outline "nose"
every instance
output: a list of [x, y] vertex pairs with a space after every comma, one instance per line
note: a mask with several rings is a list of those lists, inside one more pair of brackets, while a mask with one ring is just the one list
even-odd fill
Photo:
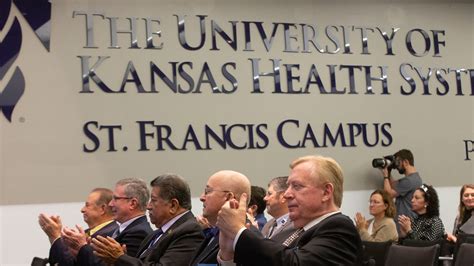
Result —
[[85, 207], [86, 206], [82, 207], [80, 211], [82, 212], [80, 213], [85, 213]]
[[293, 195], [291, 191], [290, 192], [290, 187], [288, 187], [287, 190], [286, 189], [283, 195], [283, 196], [285, 199], [289, 199], [293, 198]]
[[203, 192], [200, 197], [200, 200], [201, 202], [205, 202], [205, 195]]
[[150, 200], [147, 204], [146, 208], [147, 210], [151, 210], [152, 209], [152, 205]]

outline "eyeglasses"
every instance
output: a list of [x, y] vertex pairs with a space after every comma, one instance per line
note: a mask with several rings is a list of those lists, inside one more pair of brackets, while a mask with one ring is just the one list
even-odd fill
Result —
[[369, 201], [368, 204], [371, 205], [378, 205], [383, 203], [384, 202], [373, 201]]
[[228, 193], [231, 191], [225, 190], [218, 190], [207, 187], [204, 190], [204, 195], [208, 195], [210, 193], [214, 191], [219, 192], [223, 192]]
[[271, 192], [267, 190], [266, 195], [266, 196], [270, 197], [269, 196], [275, 195], [273, 194], [277, 194], [287, 191], [285, 190], [280, 190], [272, 192]]
[[113, 198], [111, 199], [116, 201], [117, 200], [125, 199], [128, 200], [133, 198], [131, 197], [122, 197], [113, 195], [112, 197]]

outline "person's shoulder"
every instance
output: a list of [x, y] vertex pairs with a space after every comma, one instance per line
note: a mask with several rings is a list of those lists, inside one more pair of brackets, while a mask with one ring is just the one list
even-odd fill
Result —
[[349, 226], [354, 227], [354, 224], [351, 218], [344, 214], [340, 212], [329, 216], [320, 222], [320, 226], [329, 226], [333, 227], [344, 226]]
[[142, 216], [131, 223], [124, 231], [124, 233], [128, 233], [140, 231], [139, 232], [151, 233], [153, 231], [146, 217], [147, 216]]

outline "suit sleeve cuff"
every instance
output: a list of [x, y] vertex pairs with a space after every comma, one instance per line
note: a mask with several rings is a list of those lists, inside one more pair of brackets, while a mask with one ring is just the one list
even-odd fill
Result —
[[235, 253], [235, 251], [236, 245], [243, 231], [246, 230], [246, 227], [242, 227], [237, 233], [234, 239], [233, 245], [233, 249]]

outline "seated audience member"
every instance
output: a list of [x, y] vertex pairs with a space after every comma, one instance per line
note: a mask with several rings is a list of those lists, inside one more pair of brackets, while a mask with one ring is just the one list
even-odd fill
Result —
[[266, 192], [264, 191], [266, 190], [261, 187], [255, 186], [251, 186], [251, 195], [247, 211], [257, 224], [259, 230], [261, 231], [266, 223], [267, 223], [267, 220], [264, 214], [264, 211], [266, 207], [266, 203], [265, 203], [264, 199]]
[[219, 212], [217, 225], [220, 229], [220, 249], [218, 259], [223, 265], [233, 262], [244, 265], [271, 265], [275, 266], [292, 265], [351, 265], [360, 263], [362, 259], [362, 246], [360, 237], [351, 219], [341, 213], [339, 209], [342, 203], [343, 185], [343, 177], [342, 170], [337, 162], [330, 158], [319, 156], [305, 156], [297, 159], [291, 163], [291, 172], [288, 179], [289, 186], [284, 195], [288, 202], [289, 214], [297, 230], [293, 233], [282, 243], [265, 238], [260, 234], [248, 230], [245, 225], [245, 220], [248, 195], [243, 194], [238, 201], [234, 199], [226, 203]]
[[439, 216], [439, 202], [436, 190], [430, 185], [423, 184], [422, 186], [415, 190], [412, 200], [412, 209], [418, 216], [412, 220], [408, 217], [404, 215], [400, 215], [398, 219], [401, 231], [400, 236], [400, 240], [409, 239], [431, 241], [443, 240], [445, 232], [444, 226]]
[[287, 183], [288, 177], [286, 176], [274, 178], [269, 182], [267, 192], [264, 198], [266, 205], [268, 214], [274, 217], [266, 223], [262, 230], [263, 237], [272, 239], [279, 234], [283, 232], [289, 231], [294, 229], [293, 223], [289, 217], [288, 208], [286, 200], [283, 195], [288, 187]]
[[203, 208], [202, 212], [203, 218], [199, 221], [205, 229], [205, 239], [194, 255], [194, 257], [191, 261], [190, 265], [194, 266], [200, 264], [217, 264], [217, 255], [219, 248], [219, 230], [216, 226], [218, 213], [223, 205], [229, 200], [233, 198], [239, 198], [244, 193], [250, 193], [250, 183], [247, 177], [240, 173], [234, 171], [224, 170], [215, 173], [209, 177], [204, 191], [201, 195], [200, 199], [203, 204]]
[[157, 229], [154, 233], [149, 235], [141, 244], [135, 257], [126, 254], [119, 243], [112, 238], [98, 237], [92, 240], [92, 246], [98, 256], [109, 264], [124, 265], [161, 265], [188, 266], [191, 259], [195, 251], [201, 244], [204, 238], [201, 227], [194, 216], [191, 212], [191, 195], [189, 186], [183, 178], [174, 174], [164, 174], [151, 181], [151, 199], [147, 207], [150, 219]]
[[447, 238], [449, 241], [456, 242], [457, 240], [457, 235], [461, 233], [474, 234], [474, 216], [472, 216], [472, 211], [474, 208], [474, 184], [467, 184], [463, 185], [460, 191], [460, 200], [458, 210], [458, 214], [455, 220], [455, 223], [453, 229], [453, 234], [448, 234]]
[[[112, 198], [109, 204], [111, 206], [114, 217], [119, 226], [111, 236], [122, 245], [126, 246], [127, 254], [134, 256], [136, 255], [140, 244], [145, 238], [149, 234], [153, 231], [150, 226], [145, 215], [146, 207], [150, 195], [146, 184], [143, 180], [136, 178], [128, 178], [117, 181]], [[77, 265], [103, 265], [104, 263], [93, 253], [93, 249], [87, 242], [87, 235], [79, 226], [78, 230], [64, 228], [62, 235], [69, 248], [73, 253], [77, 253]]]
[[394, 220], [395, 214], [395, 207], [393, 200], [387, 192], [383, 190], [376, 190], [370, 195], [369, 208], [370, 213], [373, 217], [372, 219], [366, 220], [361, 213], [356, 213], [355, 222], [361, 238], [364, 241], [382, 242], [391, 241], [395, 242], [398, 241], [398, 234]]
[[[111, 236], [118, 226], [113, 219], [113, 214], [111, 209], [108, 205], [112, 198], [112, 192], [110, 189], [102, 188], [97, 188], [92, 190], [88, 196], [84, 206], [81, 210], [84, 221], [88, 226], [88, 229], [84, 232], [89, 236], [95, 237], [99, 235], [106, 236]], [[39, 223], [44, 232], [48, 235], [51, 245], [49, 256], [49, 263], [52, 265], [56, 264], [63, 265], [74, 265], [76, 260], [75, 255], [70, 253], [61, 236], [62, 224], [59, 216], [49, 216], [45, 214], [39, 214]]]

